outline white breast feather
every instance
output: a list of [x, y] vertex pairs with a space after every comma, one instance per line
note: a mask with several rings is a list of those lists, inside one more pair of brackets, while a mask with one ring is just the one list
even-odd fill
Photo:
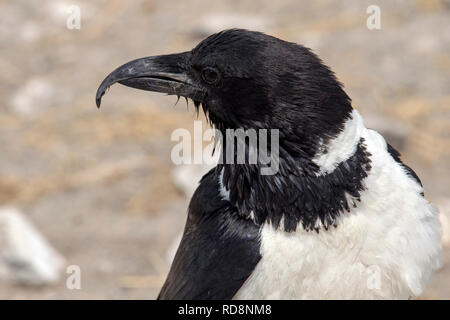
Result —
[[361, 193], [361, 202], [348, 213], [344, 213], [339, 220], [337, 228], [315, 232], [307, 232], [299, 225], [296, 232], [287, 233], [281, 230], [275, 230], [271, 225], [265, 224], [261, 231], [261, 259], [254, 271], [234, 297], [236, 299], [403, 299], [421, 295], [434, 270], [440, 266], [441, 236], [441, 228], [438, 218], [438, 209], [419, 194], [424, 191], [388, 153], [384, 138], [376, 132], [365, 128], [359, 115], [354, 111], [353, 120], [335, 140], [346, 146], [343, 151], [339, 151], [339, 144], [331, 143], [326, 157], [316, 157], [317, 161], [321, 164], [324, 172], [334, 169], [336, 161], [343, 161], [353, 154], [348, 152], [353, 144], [350, 140], [359, 141], [359, 137], [364, 137], [367, 150], [371, 155], [372, 167], [363, 183], [367, 189]]

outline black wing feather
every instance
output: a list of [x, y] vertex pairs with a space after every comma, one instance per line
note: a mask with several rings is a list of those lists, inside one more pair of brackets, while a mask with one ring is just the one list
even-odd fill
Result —
[[231, 299], [239, 289], [254, 269], [261, 257], [260, 253], [259, 227], [250, 220], [246, 220], [238, 216], [236, 210], [230, 206], [230, 202], [222, 200], [219, 194], [218, 177], [214, 169], [203, 178], [190, 203], [188, 217], [184, 233], [166, 281], [157, 299]]

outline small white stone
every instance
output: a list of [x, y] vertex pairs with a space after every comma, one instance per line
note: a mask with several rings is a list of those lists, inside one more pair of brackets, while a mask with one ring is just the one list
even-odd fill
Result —
[[26, 84], [15, 92], [11, 100], [11, 106], [13, 110], [17, 113], [24, 115], [32, 115], [37, 113], [41, 111], [49, 105], [53, 96], [53, 88], [47, 80], [40, 78], [33, 78], [28, 80]]
[[10, 207], [0, 207], [0, 280], [12, 281], [28, 285], [43, 285], [55, 283], [59, 278], [61, 270], [64, 264], [64, 260], [49, 244], [44, 238], [27, 220], [16, 208]]

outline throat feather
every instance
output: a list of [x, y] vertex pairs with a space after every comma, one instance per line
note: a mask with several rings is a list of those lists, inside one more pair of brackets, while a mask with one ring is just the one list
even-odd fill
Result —
[[[239, 215], [245, 218], [251, 218], [258, 225], [269, 223], [275, 228], [281, 228], [288, 232], [295, 231], [299, 224], [305, 231], [327, 229], [332, 226], [338, 226], [338, 217], [347, 212], [360, 201], [360, 194], [364, 189], [363, 181], [367, 176], [371, 168], [370, 154], [366, 149], [363, 138], [360, 138], [352, 155], [335, 166], [334, 170], [321, 174], [317, 174], [317, 170], [305, 170], [301, 160], [280, 157], [280, 169], [278, 173], [266, 176], [259, 174], [259, 165], [239, 164], [224, 164], [217, 167], [218, 173], [220, 177], [221, 193], [236, 209]], [[303, 160], [306, 165], [308, 161]]]

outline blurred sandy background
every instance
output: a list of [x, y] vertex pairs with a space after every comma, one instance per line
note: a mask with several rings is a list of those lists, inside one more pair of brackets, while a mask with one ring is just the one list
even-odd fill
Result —
[[[40, 232], [65, 260], [59, 279], [52, 284], [38, 286], [9, 279], [0, 280], [0, 298], [14, 299], [19, 298], [130, 298], [151, 299], [155, 298], [168, 270], [171, 252], [184, 225], [189, 193], [179, 186], [170, 156], [172, 131], [180, 127], [192, 129], [195, 116], [191, 105], [188, 113], [183, 100], [173, 109], [176, 98], [114, 86], [103, 100], [102, 108], [97, 111], [94, 101], [95, 92], [101, 80], [118, 65], [138, 57], [189, 50], [207, 35], [225, 28], [240, 27], [257, 30], [311, 47], [336, 73], [365, 119], [367, 125], [382, 132], [389, 141], [402, 152], [403, 158], [422, 178], [427, 198], [439, 205], [449, 228], [450, 222], [449, 171], [450, 129], [450, 1], [267, 1], [234, 0], [219, 2], [202, 0], [176, 1], [151, 0], [145, 1], [102, 1], [0, 0], [0, 185], [0, 207], [16, 208]], [[425, 298], [450, 298], [450, 266], [446, 263], [427, 290]], [[78, 265], [81, 269], [81, 290], [67, 290], [65, 265]], [[381, 7], [381, 30], [368, 30], [366, 9], [371, 3]], [[81, 30], [70, 30], [66, 27], [67, 9], [71, 4], [81, 7]], [[449, 262], [450, 250], [448, 228], [444, 261]]]

